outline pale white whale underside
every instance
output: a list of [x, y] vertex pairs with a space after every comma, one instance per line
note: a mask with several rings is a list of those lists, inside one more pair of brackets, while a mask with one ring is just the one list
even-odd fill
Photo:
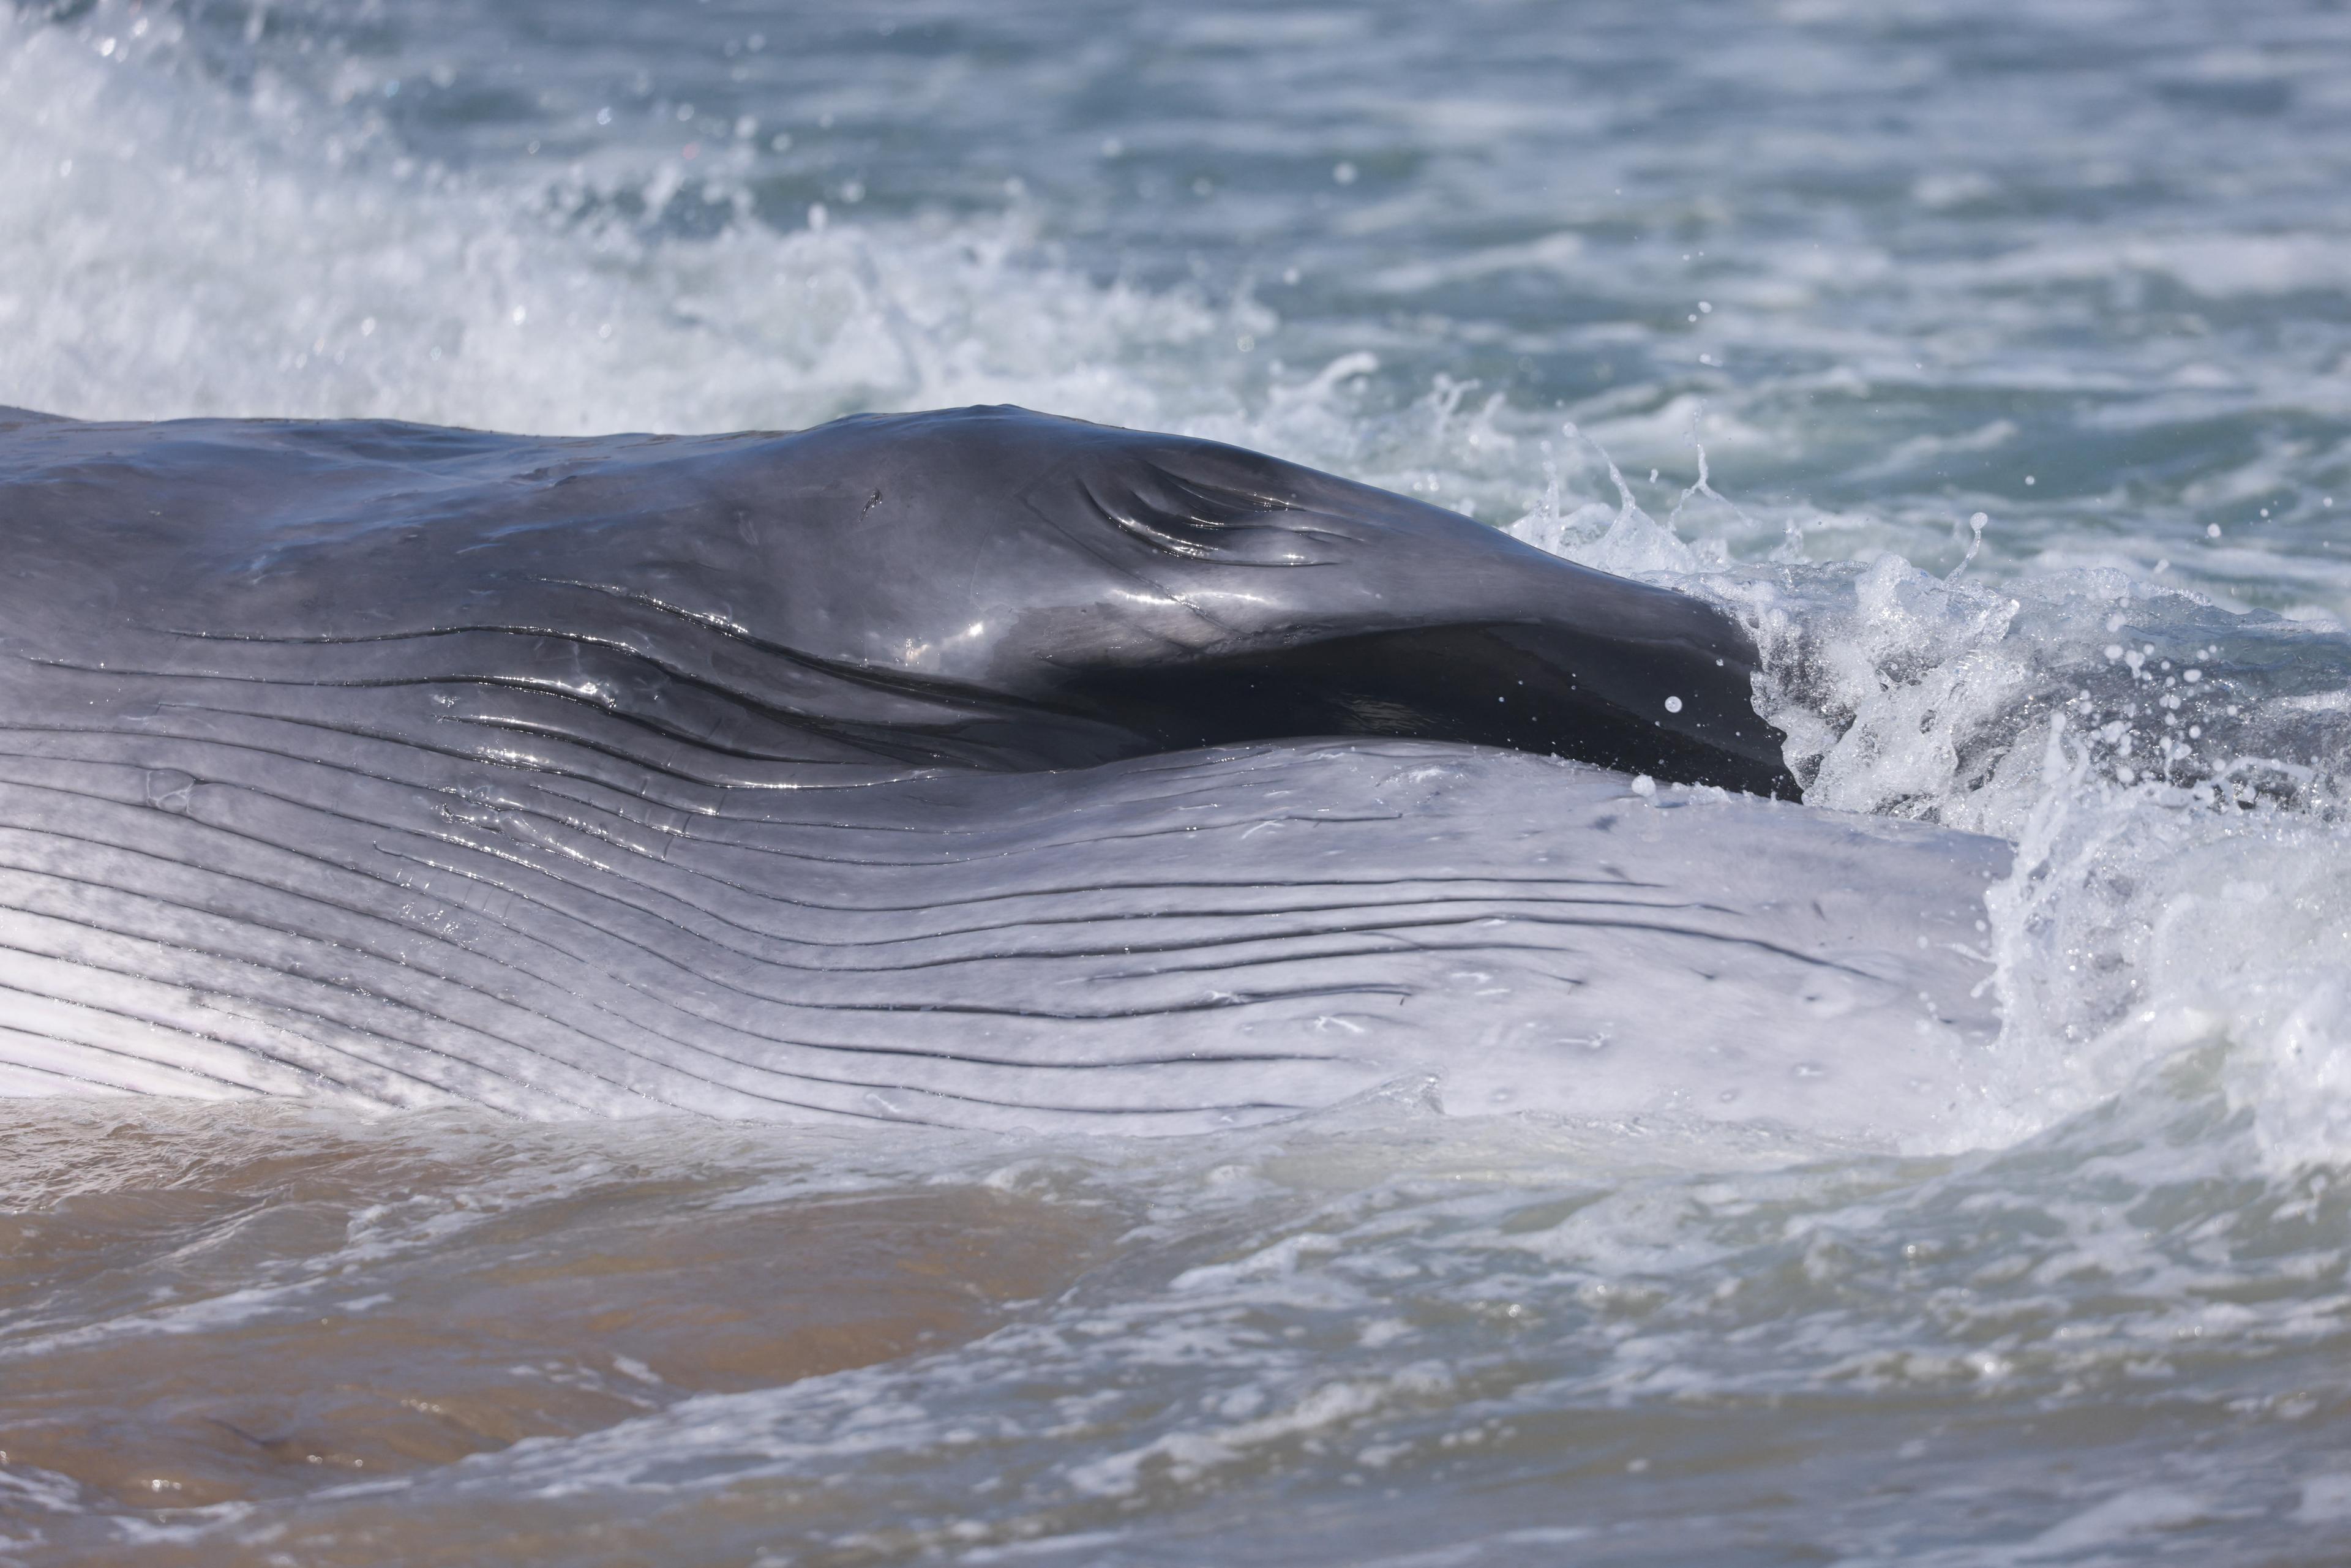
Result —
[[0, 738], [0, 1093], [281, 1094], [405, 1107], [465, 1101], [538, 1118], [684, 1111], [736, 1117], [912, 1121], [980, 1127], [1177, 1132], [1286, 1117], [1418, 1074], [1434, 1077], [1448, 1111], [1739, 1119], [1906, 1145], [1952, 1124], [1978, 1093], [1998, 1019], [1985, 983], [1983, 894], [2011, 855], [2002, 841], [1673, 786], [1644, 793], [1622, 774], [1508, 752], [1416, 741], [1284, 741], [1031, 776], [924, 773], [829, 788], [674, 788], [586, 754], [572, 771], [515, 767], [311, 723], [162, 705], [139, 725], [21, 727]]

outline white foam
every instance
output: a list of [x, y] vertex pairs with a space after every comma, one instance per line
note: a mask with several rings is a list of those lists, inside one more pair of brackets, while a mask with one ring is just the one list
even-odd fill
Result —
[[628, 173], [576, 167], [541, 186], [421, 168], [266, 78], [247, 98], [169, 69], [170, 18], [143, 41], [141, 62], [110, 37], [0, 19], [0, 329], [8, 335], [0, 401], [87, 417], [217, 415], [376, 416], [546, 433], [796, 427], [861, 409], [1008, 401], [1131, 424], [1180, 424], [1230, 410], [1211, 382], [1186, 373], [1190, 349], [1269, 321], [1259, 307], [1093, 283], [1040, 258], [1019, 218], [865, 228], [837, 220], [788, 234], [741, 222], [704, 241], [666, 241], [611, 218], [567, 220], [563, 208], [626, 181], [656, 210], [678, 176], [664, 166]]
[[2340, 822], [2270, 809], [2216, 809], [2156, 784], [2127, 788], [2096, 777], [2086, 754], [2053, 734], [2046, 754], [2051, 788], [2025, 825], [2017, 873], [1991, 898], [2007, 1028], [2001, 1046], [2028, 1090], [2011, 1108], [2043, 1124], [2126, 1087], [2150, 1065], [2199, 1045], [2223, 1048], [2223, 1082], [2232, 1103], [2252, 1113], [2255, 1134], [2273, 1169], [2341, 1160], [2351, 1146], [2351, 831]]
[[1892, 552], [1862, 564], [1727, 570], [1721, 540], [1686, 541], [1639, 507], [1613, 461], [1590, 449], [1619, 504], [1581, 498], [1548, 453], [1546, 492], [1511, 532], [1556, 554], [1714, 596], [1754, 629], [1763, 658], [1757, 706], [1789, 736], [1787, 755], [1813, 806], [1929, 821], [2021, 841], [2018, 870], [1989, 897], [1985, 932], [2006, 1020], [1985, 1097], [1959, 1141], [1999, 1146], [2031, 1135], [2119, 1092], [2186, 1050], [2218, 1045], [2231, 1101], [2252, 1114], [2257, 1140], [2274, 1170], [2343, 1158], [2351, 1146], [2351, 831], [2341, 817], [2343, 691], [2267, 688], [2263, 672], [2343, 664], [2332, 626], [2220, 612], [2208, 601], [2108, 570], [2060, 572], [1993, 586], [1929, 576]]

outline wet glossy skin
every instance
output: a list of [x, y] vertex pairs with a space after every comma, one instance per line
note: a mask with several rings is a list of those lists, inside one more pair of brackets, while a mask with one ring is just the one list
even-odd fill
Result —
[[799, 434], [554, 442], [385, 424], [26, 424], [5, 438], [14, 621], [40, 624], [67, 656], [100, 627], [164, 671], [360, 681], [439, 679], [562, 694], [635, 725], [764, 758], [945, 763], [1002, 769], [1078, 765], [1206, 744], [1280, 737], [1380, 734], [1506, 746], [1682, 780], [1793, 797], [1775, 733], [1750, 707], [1752, 644], [1727, 617], [1695, 600], [1574, 567], [1443, 509], [1238, 449], [1000, 409], [852, 418]]

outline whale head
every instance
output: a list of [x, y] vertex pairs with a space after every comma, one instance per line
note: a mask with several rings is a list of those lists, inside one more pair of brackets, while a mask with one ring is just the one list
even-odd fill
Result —
[[786, 438], [802, 452], [822, 448], [824, 489], [781, 509], [772, 571], [783, 580], [815, 528], [850, 594], [794, 606], [795, 624], [830, 628], [832, 655], [896, 678], [956, 684], [1128, 733], [1154, 750], [1281, 737], [1380, 735], [1512, 747], [1675, 779], [1793, 797], [1778, 734], [1752, 708], [1755, 645], [1729, 616], [1696, 598], [1575, 566], [1455, 512], [1219, 442], [1122, 430], [1004, 407], [858, 417]]

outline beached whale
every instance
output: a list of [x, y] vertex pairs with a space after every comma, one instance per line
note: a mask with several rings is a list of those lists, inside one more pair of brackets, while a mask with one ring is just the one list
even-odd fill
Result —
[[801, 434], [548, 440], [380, 423], [91, 423], [0, 414], [0, 1091], [319, 1093], [402, 1105], [460, 1099], [538, 1115], [646, 1111], [1161, 1132], [1270, 1119], [1426, 1074], [1450, 1107], [1736, 1116], [1897, 1138], [1954, 1113], [1997, 1019], [1982, 997], [1981, 894], [2010, 854], [2000, 841], [1823, 813], [1760, 797], [1796, 793], [1749, 695], [1752, 645], [1717, 609], [1560, 561], [1449, 512], [1233, 447], [996, 409], [850, 419]]

